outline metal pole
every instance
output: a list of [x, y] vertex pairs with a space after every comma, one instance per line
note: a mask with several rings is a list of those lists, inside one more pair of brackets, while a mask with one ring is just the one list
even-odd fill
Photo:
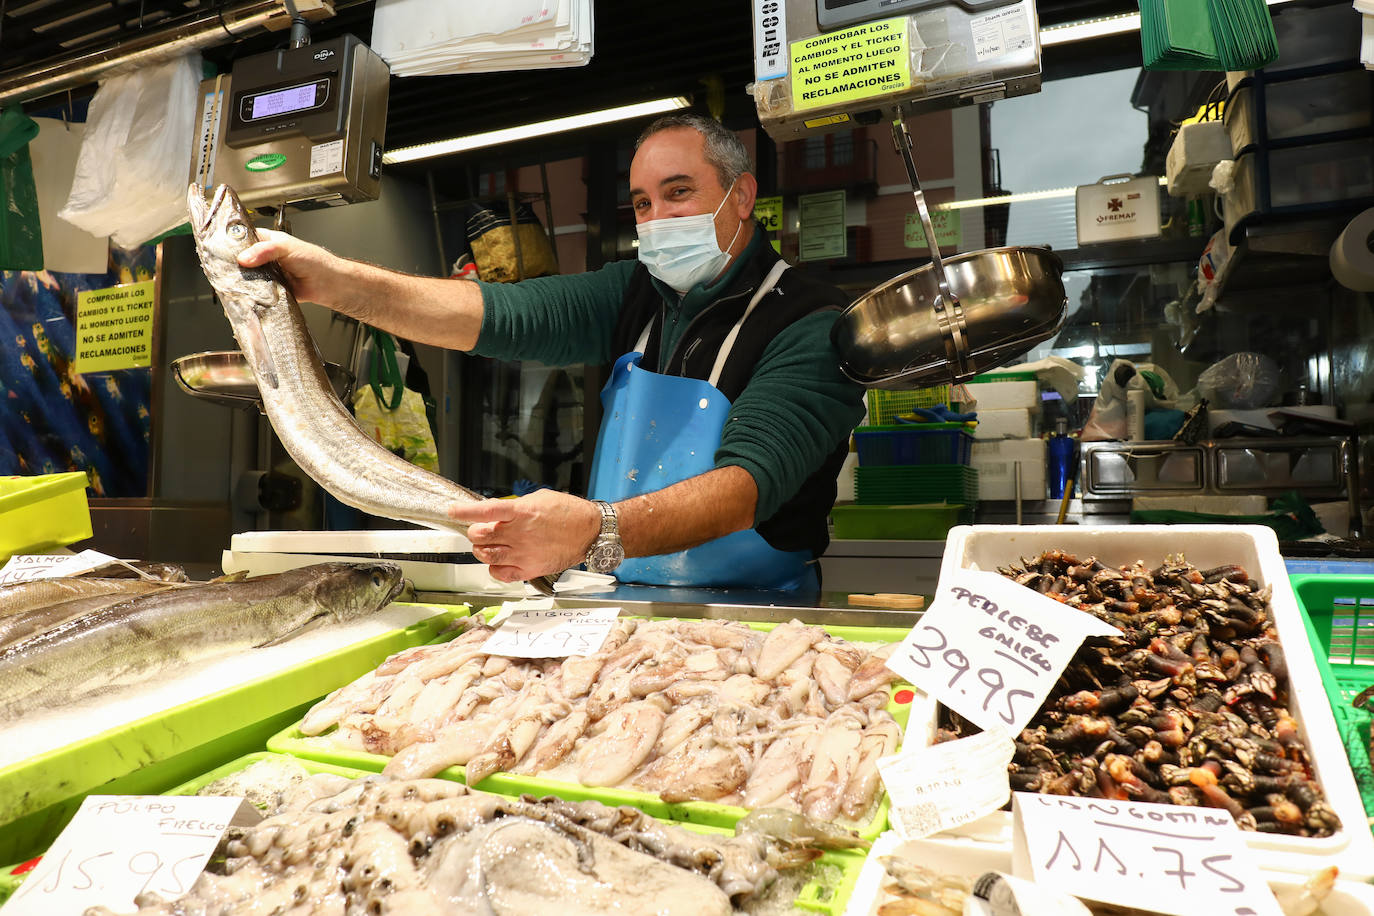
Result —
[[[94, 48], [82, 50], [24, 67], [0, 71], [0, 106], [35, 99], [88, 84], [111, 75], [158, 63], [198, 50], [235, 40], [284, 16], [282, 0], [250, 0], [215, 12], [207, 13], [180, 25], [144, 32]], [[335, 10], [353, 4], [347, 0], [337, 0]]]
[[555, 268], [559, 268], [554, 221], [547, 175], [546, 163], [541, 160], [539, 164], [540, 176], [546, 215], [547, 233]]

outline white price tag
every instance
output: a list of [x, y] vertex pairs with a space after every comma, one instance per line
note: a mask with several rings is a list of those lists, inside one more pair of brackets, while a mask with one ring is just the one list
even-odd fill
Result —
[[760, 81], [780, 78], [786, 76], [788, 72], [786, 29], [786, 0], [754, 0], [753, 7], [754, 17], [753, 26], [755, 57], [755, 78]]
[[68, 825], [23, 884], [3, 907], [4, 916], [47, 916], [82, 913], [88, 906], [103, 905], [118, 911], [132, 911], [134, 898], [148, 890], [170, 900], [187, 892], [214, 851], [225, 828], [232, 823], [250, 824], [260, 820], [260, 814], [241, 798], [181, 796], [88, 796]]
[[1014, 754], [1014, 745], [1010, 736], [997, 728], [970, 737], [904, 752], [877, 760], [878, 768], [891, 799], [890, 819], [895, 830], [905, 840], [913, 840], [975, 820], [1002, 807], [1010, 797], [1008, 765]]
[[1091, 635], [1119, 635], [1121, 631], [1084, 612], [1069, 607], [991, 571], [957, 570], [942, 578], [931, 606], [887, 661], [888, 668], [984, 729], [999, 728], [1016, 735], [1036, 713], [1084, 638]]
[[1015, 792], [1014, 797], [1013, 873], [1085, 898], [1131, 907], [1148, 900], [1150, 910], [1181, 916], [1201, 913], [1243, 916], [1281, 916], [1277, 901], [1261, 876], [1230, 814], [1221, 809], [1086, 799]]
[[0, 570], [0, 586], [31, 580], [79, 575], [113, 562], [115, 558], [94, 550], [85, 550], [73, 555], [15, 555]]
[[481, 648], [489, 654], [526, 658], [554, 658], [589, 655], [599, 650], [620, 612], [620, 607], [522, 610], [512, 612]]

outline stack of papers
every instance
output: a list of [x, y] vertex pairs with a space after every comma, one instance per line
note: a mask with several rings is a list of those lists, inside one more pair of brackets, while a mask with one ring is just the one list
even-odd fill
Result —
[[376, 0], [371, 46], [390, 66], [393, 76], [413, 76], [579, 66], [589, 63], [593, 50], [593, 0], [444, 0]]
[[1142, 53], [1146, 69], [1239, 71], [1260, 68], [1278, 57], [1277, 38], [1265, 0], [1140, 0]]

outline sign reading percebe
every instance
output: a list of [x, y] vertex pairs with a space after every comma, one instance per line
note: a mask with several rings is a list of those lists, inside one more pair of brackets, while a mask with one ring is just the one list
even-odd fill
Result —
[[904, 90], [910, 87], [910, 67], [906, 16], [873, 22], [796, 41], [790, 43], [793, 110], [802, 110], [854, 101]]
[[1120, 630], [1083, 611], [1072, 608], [1020, 585], [995, 572], [960, 569], [943, 576], [931, 606], [886, 663], [895, 672], [984, 729], [1001, 728], [1013, 735], [1021, 731], [1040, 707], [1084, 638], [1095, 635], [1120, 635]]

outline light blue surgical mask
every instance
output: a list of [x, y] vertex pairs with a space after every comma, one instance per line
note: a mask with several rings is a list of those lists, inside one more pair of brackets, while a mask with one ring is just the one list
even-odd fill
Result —
[[728, 250], [734, 243], [743, 226], [741, 222], [725, 251], [718, 244], [714, 219], [730, 196], [735, 185], [733, 181], [723, 200], [713, 213], [664, 218], [643, 222], [636, 226], [639, 241], [638, 257], [652, 275], [679, 293], [684, 293], [698, 284], [712, 281], [723, 271], [730, 258]]

